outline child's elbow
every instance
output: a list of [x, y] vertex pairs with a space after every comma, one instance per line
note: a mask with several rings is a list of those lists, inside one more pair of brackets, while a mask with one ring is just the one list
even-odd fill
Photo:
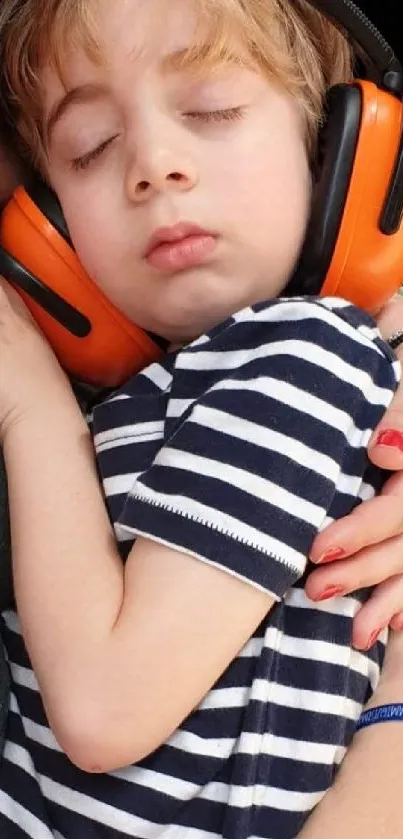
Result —
[[99, 707], [85, 710], [82, 703], [74, 711], [71, 705], [67, 714], [59, 715], [53, 721], [50, 715], [50, 723], [58, 743], [69, 759], [76, 767], [87, 773], [108, 773], [138, 762], [146, 757], [153, 750], [153, 746], [145, 742], [141, 735], [144, 731], [144, 723], [137, 726], [137, 735], [130, 736], [129, 731], [133, 731], [135, 727], [133, 721], [126, 728], [123, 722], [109, 715], [103, 714]]

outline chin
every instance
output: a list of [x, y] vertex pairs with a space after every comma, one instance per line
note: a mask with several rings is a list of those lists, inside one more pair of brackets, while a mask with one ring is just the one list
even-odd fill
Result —
[[[158, 311], [154, 309], [155, 319], [152, 331], [163, 336], [169, 341], [186, 343], [195, 339], [223, 321], [248, 304], [251, 294], [251, 289], [237, 287], [234, 283], [233, 277], [229, 278], [217, 277], [211, 271], [199, 270], [190, 277], [188, 272], [175, 277], [175, 282], [160, 295], [158, 302]], [[235, 289], [238, 293], [234, 294]]]
[[164, 337], [171, 342], [184, 344], [192, 341], [227, 319], [241, 307], [231, 307], [224, 308], [211, 307], [203, 312], [198, 311], [182, 310], [180, 318], [177, 311], [174, 319], [170, 322], [165, 312], [164, 324], [154, 331]]

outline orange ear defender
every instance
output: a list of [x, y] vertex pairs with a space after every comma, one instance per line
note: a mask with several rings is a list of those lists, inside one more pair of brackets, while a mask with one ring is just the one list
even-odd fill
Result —
[[393, 51], [381, 34], [352, 0], [310, 0], [310, 4], [344, 30], [361, 50], [367, 78], [350, 84], [336, 85], [328, 91], [325, 123], [319, 132], [316, 170], [314, 174], [312, 210], [304, 244], [296, 271], [287, 288], [288, 294], [317, 294], [342, 296], [374, 315], [403, 283], [403, 105], [403, 70]]
[[94, 385], [113, 387], [158, 358], [162, 351], [154, 339], [129, 321], [106, 297], [83, 269], [72, 246], [60, 207], [54, 194], [40, 181], [33, 180], [30, 188], [18, 187], [2, 214], [0, 229], [2, 247], [0, 251], [0, 271], [17, 288], [38, 324], [54, 349], [62, 365], [73, 377]]
[[402, 224], [403, 190], [403, 160], [401, 139], [403, 110], [401, 100], [368, 81], [358, 81], [354, 84], [335, 86], [328, 93], [328, 117], [318, 142], [325, 145], [324, 158], [315, 184], [311, 217], [298, 267], [287, 289], [289, 294], [317, 294], [342, 297], [373, 314], [383, 306], [403, 283], [403, 228]]
[[[333, 87], [328, 93], [326, 122], [320, 132], [314, 179], [311, 216], [299, 263], [285, 294], [321, 294], [342, 296], [372, 313], [381, 308], [403, 282], [403, 145], [402, 122], [403, 71], [392, 50], [378, 31], [352, 0], [311, 0], [311, 4], [350, 35], [363, 54], [367, 79]], [[165, 348], [163, 341], [142, 331], [113, 306], [83, 269], [75, 253], [57, 198], [44, 184], [34, 179], [28, 188], [19, 187], [3, 212], [0, 228], [0, 273], [18, 289], [65, 369], [75, 378], [96, 385], [113, 387], [157, 358]]]

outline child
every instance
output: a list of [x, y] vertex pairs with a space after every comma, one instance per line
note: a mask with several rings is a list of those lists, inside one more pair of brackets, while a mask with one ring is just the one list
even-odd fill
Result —
[[[310, 168], [324, 87], [350, 75], [349, 53], [342, 37], [304, 2], [216, 0], [191, 4], [182, 0], [105, 0], [74, 2], [26, 0], [15, 4], [6, 33], [9, 76], [20, 135], [60, 198], [73, 241], [84, 266], [117, 305], [139, 325], [170, 340], [173, 350], [94, 409], [92, 423], [96, 469], [87, 428], [62, 371], [14, 293], [3, 294], [1, 329], [0, 432], [8, 474], [17, 601], [28, 657], [15, 613], [4, 614], [4, 637], [12, 672], [13, 694], [4, 760], [0, 768], [0, 824], [6, 837], [249, 837], [293, 838], [331, 784], [362, 708], [378, 681], [382, 643], [360, 654], [351, 645], [352, 620], [368, 592], [345, 598], [342, 591], [324, 591], [314, 607], [303, 592], [306, 559], [315, 535], [329, 519], [342, 516], [381, 485], [383, 476], [368, 464], [365, 445], [396, 390], [398, 365], [370, 319], [340, 299], [281, 299], [302, 244], [310, 205]], [[99, 473], [118, 546], [117, 550], [99, 490]]]

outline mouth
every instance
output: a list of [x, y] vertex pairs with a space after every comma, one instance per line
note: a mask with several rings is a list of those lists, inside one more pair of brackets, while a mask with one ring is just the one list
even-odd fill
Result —
[[212, 255], [217, 243], [217, 235], [194, 224], [182, 222], [173, 226], [160, 228], [151, 237], [143, 257], [152, 267], [164, 272], [177, 272], [202, 264]]

